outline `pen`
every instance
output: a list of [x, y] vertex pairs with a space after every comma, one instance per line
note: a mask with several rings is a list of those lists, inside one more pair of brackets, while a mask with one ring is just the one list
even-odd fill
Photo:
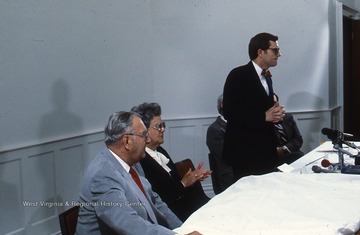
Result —
[[306, 164], [305, 166], [307, 166], [323, 158], [324, 157], [321, 157], [317, 159]]

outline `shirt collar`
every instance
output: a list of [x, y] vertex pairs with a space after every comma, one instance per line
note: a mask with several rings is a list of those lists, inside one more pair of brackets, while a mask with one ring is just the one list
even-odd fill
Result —
[[162, 153], [155, 150], [149, 149], [151, 148], [146, 147], [146, 152], [161, 166], [169, 173], [172, 170], [166, 165], [169, 163], [169, 159], [163, 154]]
[[257, 65], [253, 60], [252, 62], [254, 67], [260, 79], [261, 77], [262, 70], [259, 65]]
[[130, 169], [130, 167], [126, 162], [122, 160], [119, 156], [109, 149], [108, 149], [113, 156], [122, 166], [126, 171], [127, 172], [129, 173]]

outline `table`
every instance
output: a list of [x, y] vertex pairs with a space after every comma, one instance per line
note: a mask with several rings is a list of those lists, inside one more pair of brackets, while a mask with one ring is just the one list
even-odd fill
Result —
[[360, 175], [338, 174], [315, 174], [310, 170], [313, 164], [319, 164], [320, 160], [306, 166], [305, 165], [323, 156], [328, 157], [330, 161], [337, 156], [335, 152], [330, 152], [332, 148], [331, 143], [326, 142], [291, 165], [296, 169], [290, 173], [277, 172], [258, 176], [249, 176], [241, 179], [220, 194], [215, 196], [204, 206], [192, 214], [182, 226], [173, 231], [183, 234], [196, 230], [205, 235], [217, 235], [222, 234], [231, 235], [247, 234], [245, 235], [260, 234], [302, 234], [354, 234], [360, 227], [360, 183]]

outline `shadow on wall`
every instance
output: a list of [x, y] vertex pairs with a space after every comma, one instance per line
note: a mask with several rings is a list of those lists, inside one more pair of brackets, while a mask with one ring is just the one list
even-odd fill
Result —
[[44, 115], [41, 120], [40, 127], [40, 131], [39, 136], [41, 140], [46, 140], [50, 139], [59, 138], [73, 134], [78, 134], [82, 129], [82, 123], [81, 119], [69, 110], [69, 105], [71, 98], [69, 87], [65, 80], [60, 79], [55, 82], [52, 88], [52, 96], [50, 99], [53, 105], [53, 111], [49, 113]]
[[[300, 119], [298, 117], [297, 124], [298, 126], [303, 138], [303, 144], [302, 149], [305, 154], [319, 145], [319, 137], [321, 130], [323, 127], [323, 121], [321, 117], [317, 112], [314, 116], [310, 115]], [[298, 92], [289, 97], [285, 102], [285, 108], [292, 110], [302, 110], [307, 111], [324, 109], [325, 101], [319, 97], [315, 96], [312, 94], [305, 92]]]
[[[37, 229], [32, 225], [50, 218], [67, 209], [65, 202], [68, 200], [74, 200], [77, 195], [77, 188], [82, 175], [81, 162], [86, 153], [83, 147], [79, 146], [59, 147], [49, 149], [49, 145], [45, 144], [40, 146], [39, 153], [34, 156], [29, 157], [29, 176], [33, 184], [31, 192], [28, 194], [32, 201], [50, 203], [59, 203], [59, 206], [44, 206], [38, 205], [35, 207], [27, 209], [29, 217], [26, 223], [26, 230], [31, 233]], [[70, 87], [64, 79], [59, 79], [53, 84], [51, 95], [49, 99], [53, 107], [51, 112], [44, 115], [41, 119], [39, 127], [39, 139], [45, 142], [75, 136], [82, 132], [83, 127], [81, 118], [74, 114], [70, 109], [71, 94]], [[54, 232], [54, 227], [49, 223], [45, 223], [43, 229], [52, 233]]]

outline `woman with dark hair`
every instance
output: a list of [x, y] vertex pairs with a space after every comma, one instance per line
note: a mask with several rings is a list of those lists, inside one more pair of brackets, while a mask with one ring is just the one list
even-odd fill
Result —
[[150, 141], [147, 145], [145, 158], [140, 161], [142, 167], [146, 178], [148, 179], [152, 186], [154, 191], [159, 194], [162, 199], [179, 218], [180, 220], [184, 221], [196, 210], [206, 203], [209, 199], [203, 192], [202, 190], [198, 190], [201, 185], [200, 181], [208, 177], [212, 172], [202, 168], [203, 162], [200, 162], [197, 168], [193, 171], [190, 169], [182, 179], [177, 172], [175, 165], [171, 158], [165, 149], [160, 146], [164, 141], [165, 124], [161, 118], [161, 108], [159, 104], [155, 103], [144, 103], [132, 108], [131, 110], [139, 114], [148, 130]]

